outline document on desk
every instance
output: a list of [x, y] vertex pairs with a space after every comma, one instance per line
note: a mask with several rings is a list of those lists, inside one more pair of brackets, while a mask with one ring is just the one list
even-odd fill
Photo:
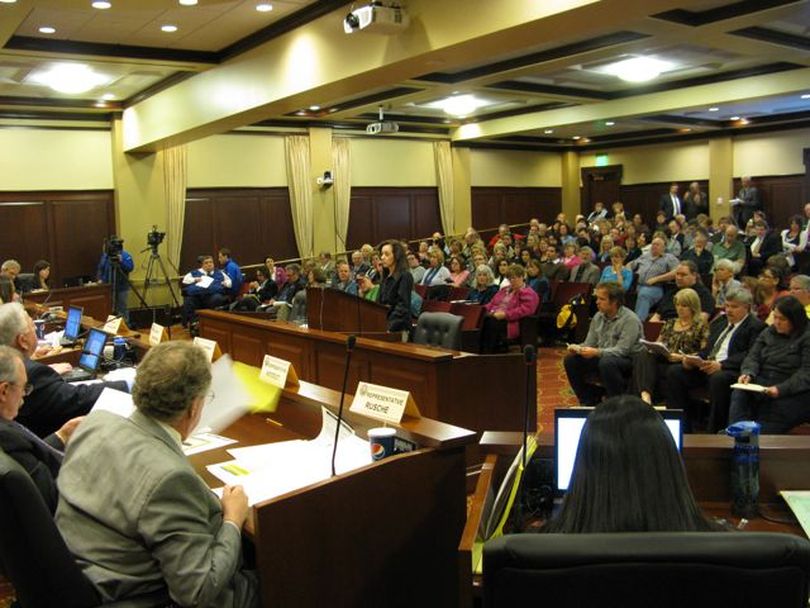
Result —
[[810, 491], [788, 490], [778, 492], [785, 500], [802, 527], [806, 535], [810, 536]]
[[91, 411], [106, 411], [116, 414], [125, 418], [129, 418], [134, 411], [135, 407], [130, 394], [122, 391], [107, 387], [102, 390]]
[[212, 433], [204, 432], [198, 432], [186, 438], [182, 443], [182, 451], [186, 456], [190, 456], [199, 453], [219, 448], [236, 442], [236, 440]]
[[[336, 420], [328, 411], [323, 414], [322, 432], [313, 440], [295, 440], [227, 450], [234, 460], [206, 467], [214, 476], [229, 485], [239, 484], [243, 486], [251, 506], [264, 501], [329, 478], [331, 474], [331, 460]], [[368, 442], [356, 436], [350, 428], [342, 426], [336, 457], [336, 473], [342, 474], [371, 463], [372, 459]]]
[[219, 358], [212, 366], [212, 380], [210, 392], [210, 400], [203, 409], [198, 429], [207, 429], [212, 432], [217, 433], [248, 412], [249, 396], [234, 372], [232, 359], [226, 354]]

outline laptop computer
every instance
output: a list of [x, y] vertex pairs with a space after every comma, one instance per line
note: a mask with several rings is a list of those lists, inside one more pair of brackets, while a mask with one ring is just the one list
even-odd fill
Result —
[[[595, 408], [585, 407], [555, 409], [555, 467], [556, 495], [560, 496], [567, 491], [572, 475], [581, 433], [588, 415]], [[683, 410], [661, 410], [657, 411], [662, 417], [674, 440], [677, 448], [681, 452], [683, 441]]]
[[102, 357], [105, 344], [108, 337], [106, 333], [99, 329], [90, 329], [84, 344], [83, 350], [77, 367], [61, 377], [67, 382], [75, 382], [94, 379]]
[[81, 321], [83, 313], [83, 307], [69, 306], [63, 336], [59, 343], [63, 346], [73, 346], [78, 338], [81, 331]]

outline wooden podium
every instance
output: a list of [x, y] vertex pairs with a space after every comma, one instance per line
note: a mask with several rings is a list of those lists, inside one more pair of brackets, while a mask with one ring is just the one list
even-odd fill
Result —
[[[255, 505], [246, 531], [254, 540], [257, 568], [260, 575], [263, 607], [294, 606], [298, 608], [330, 606], [458, 606], [459, 587], [456, 550], [466, 517], [465, 446], [475, 441], [474, 432], [427, 419], [406, 418], [397, 428], [397, 436], [417, 444], [417, 450], [395, 456]], [[277, 411], [269, 415], [246, 415], [221, 434], [240, 440], [239, 447], [275, 441], [314, 438], [320, 430], [322, 405], [336, 413], [339, 400], [338, 392], [304, 382], [295, 391], [285, 390]], [[224, 448], [191, 456], [192, 462], [211, 487], [222, 485], [203, 467], [230, 459]], [[361, 437], [378, 423], [352, 414], [345, 407], [346, 419]]]
[[355, 333], [361, 335], [365, 333], [387, 332], [387, 307], [344, 292], [336, 289], [307, 288], [307, 323], [309, 328], [338, 332]]

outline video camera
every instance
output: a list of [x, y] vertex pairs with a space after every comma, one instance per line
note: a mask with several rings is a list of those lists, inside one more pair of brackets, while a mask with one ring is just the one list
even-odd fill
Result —
[[156, 225], [153, 225], [152, 229], [147, 235], [147, 243], [148, 247], [152, 249], [156, 252], [158, 247], [163, 241], [166, 235], [166, 232], [159, 232]]
[[112, 261], [120, 260], [120, 256], [123, 250], [123, 246], [124, 240], [117, 236], [113, 235], [105, 239], [104, 244], [104, 250], [108, 258]]

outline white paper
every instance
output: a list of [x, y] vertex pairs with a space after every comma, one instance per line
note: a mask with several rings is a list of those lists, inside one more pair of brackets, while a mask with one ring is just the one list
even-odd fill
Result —
[[212, 366], [212, 379], [211, 390], [214, 396], [212, 400], [204, 406], [198, 428], [208, 427], [213, 432], [217, 433], [248, 412], [247, 405], [251, 400], [233, 370], [233, 363], [229, 355], [223, 355]]
[[738, 389], [747, 391], [751, 392], [764, 393], [768, 387], [761, 385], [753, 383], [741, 384], [743, 383], [735, 383], [731, 385], [731, 389]]
[[185, 455], [189, 456], [207, 451], [216, 449], [236, 442], [236, 440], [211, 433], [203, 432], [199, 432], [186, 438], [182, 443], [182, 450]]
[[207, 289], [213, 282], [213, 277], [206, 275], [204, 275], [198, 278], [200, 279], [197, 283], [198, 287], [203, 289]]
[[110, 315], [107, 320], [104, 326], [103, 325], [102, 330], [106, 333], [114, 335], [118, 333], [122, 321], [122, 317], [118, 317]]
[[101, 393], [94, 405], [91, 411], [108, 411], [128, 419], [135, 410], [135, 407], [130, 394], [106, 387]]
[[162, 338], [165, 327], [157, 323], [153, 323], [150, 330], [149, 343], [151, 346], [155, 346], [159, 344]]
[[135, 382], [136, 370], [134, 367], [123, 367], [114, 370], [108, 373], [104, 377], [104, 381], [126, 381], [129, 387]]

